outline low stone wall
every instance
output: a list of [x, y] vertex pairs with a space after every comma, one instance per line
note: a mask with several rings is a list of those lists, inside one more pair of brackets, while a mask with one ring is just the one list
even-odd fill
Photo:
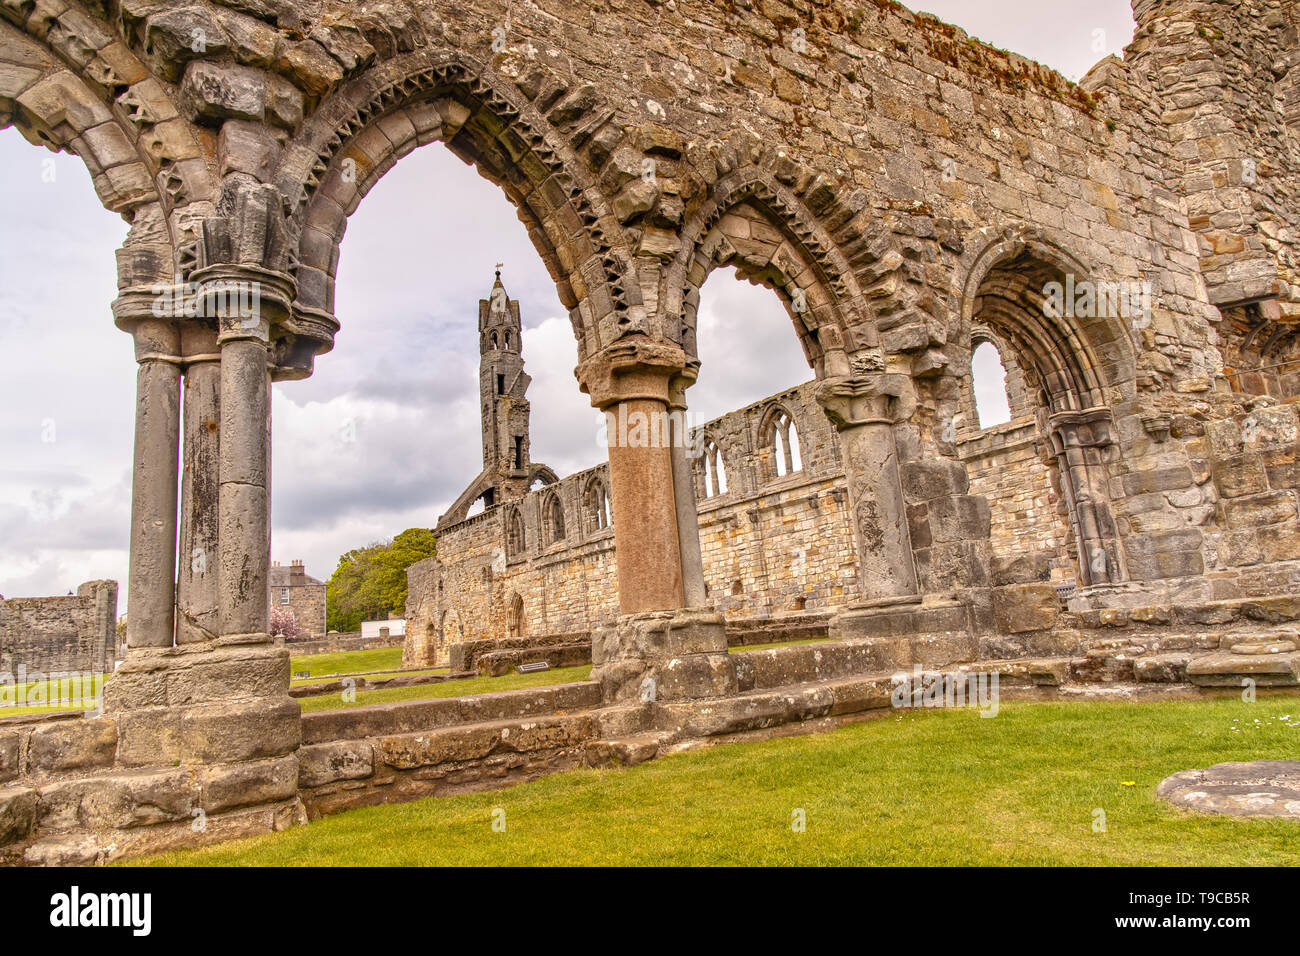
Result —
[[118, 582], [109, 580], [82, 583], [75, 596], [16, 598], [0, 601], [0, 674], [18, 674], [21, 667], [28, 674], [111, 673], [118, 657], [118, 640], [116, 632]]
[[329, 653], [336, 653], [363, 650], [369, 650], [402, 646], [404, 639], [401, 635], [385, 637], [362, 637], [361, 632], [347, 632], [304, 641], [286, 642], [286, 646], [293, 657]]
[[303, 716], [303, 745], [298, 753], [301, 795], [310, 818], [355, 807], [500, 787], [582, 764], [584, 744], [600, 735], [599, 723], [588, 713], [601, 705], [600, 687], [592, 681], [542, 688], [457, 698], [438, 699], [316, 713]]

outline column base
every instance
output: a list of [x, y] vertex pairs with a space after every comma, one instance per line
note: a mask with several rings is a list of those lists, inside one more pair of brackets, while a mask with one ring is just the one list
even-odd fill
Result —
[[1184, 605], [1208, 603], [1214, 599], [1212, 583], [1204, 577], [1162, 579], [1146, 582], [1131, 581], [1109, 584], [1094, 585], [1076, 589], [1066, 600], [1066, 608], [1072, 612], [1116, 608], [1131, 608], [1155, 605]]
[[975, 660], [978, 655], [978, 641], [971, 626], [969, 605], [961, 601], [942, 600], [929, 603], [910, 602], [871, 606], [853, 606], [835, 615], [829, 623], [829, 635], [832, 640], [865, 643], [878, 650], [880, 670], [888, 670], [909, 667], [915, 664], [930, 667], [938, 667]]
[[621, 616], [615, 625], [593, 630], [591, 679], [600, 682], [605, 702], [686, 700], [728, 696], [738, 692], [734, 663], [727, 650], [724, 615], [708, 608], [648, 612]]

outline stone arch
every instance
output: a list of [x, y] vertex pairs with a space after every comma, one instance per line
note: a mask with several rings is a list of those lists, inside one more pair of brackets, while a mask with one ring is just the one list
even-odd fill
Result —
[[584, 529], [589, 536], [609, 530], [612, 525], [612, 513], [607, 483], [599, 474], [593, 474], [588, 478], [583, 487], [581, 499]]
[[559, 495], [552, 491], [544, 494], [541, 511], [544, 543], [548, 546], [562, 543], [566, 538], [566, 530], [563, 504]]
[[802, 469], [802, 456], [798, 441], [798, 425], [794, 415], [787, 405], [779, 401], [770, 404], [761, 416], [757, 432], [757, 448], [763, 480], [769, 481], [786, 477]]
[[724, 455], [718, 442], [711, 436], [706, 434], [701, 445], [701, 454], [695, 461], [695, 472], [697, 495], [701, 500], [713, 498], [726, 494], [729, 488], [727, 468]]
[[[782, 169], [774, 172], [752, 163], [726, 173], [713, 184], [709, 196], [686, 222], [681, 232], [682, 250], [667, 270], [666, 312], [681, 317], [680, 341], [689, 359], [696, 359], [696, 326], [701, 287], [715, 268], [734, 265], [740, 277], [776, 290], [789, 314], [809, 364], [819, 378], [822, 374], [824, 348], [875, 346], [874, 331], [867, 329], [865, 305], [851, 263], [837, 246], [841, 238], [860, 237], [848, 223], [853, 214], [835, 198], [833, 187], [813, 174], [798, 176], [782, 156], [775, 160]], [[829, 343], [821, 340], [826, 329], [833, 329]]]
[[527, 535], [526, 526], [522, 512], [516, 507], [511, 507], [507, 512], [505, 518], [507, 553], [511, 557], [518, 557], [524, 554], [527, 547]]
[[[0, 93], [0, 122], [15, 126], [31, 143], [77, 155], [86, 166], [102, 205], [134, 223], [119, 261], [119, 287], [125, 289], [168, 282], [178, 273], [185, 278], [198, 241], [200, 219], [213, 214], [220, 189], [202, 137], [183, 115], [172, 93], [118, 36], [115, 28], [89, 9], [64, 5], [62, 11], [43, 4], [21, 4], [6, 11], [10, 22], [0, 21], [0, 60], [6, 67], [8, 81]], [[136, 228], [143, 214], [148, 228]]]
[[1111, 506], [1110, 485], [1119, 451], [1112, 406], [1130, 396], [1135, 377], [1134, 346], [1122, 322], [1127, 318], [1098, 307], [1081, 316], [1051, 305], [1049, 289], [1083, 288], [1083, 283], [1095, 283], [1096, 272], [1081, 259], [1045, 237], [1039, 230], [1013, 226], [976, 244], [966, 260], [960, 296], [964, 346], [969, 348], [974, 339], [973, 329], [983, 326], [998, 336], [1023, 374], [1044, 444], [1049, 448], [1077, 550], [1079, 582], [1085, 586], [1116, 584], [1127, 579], [1127, 562]]
[[423, 49], [386, 60], [330, 94], [286, 149], [275, 179], [290, 205], [290, 242], [298, 251], [292, 267], [297, 279], [299, 308], [332, 313], [340, 242], [348, 219], [366, 193], [402, 156], [427, 143], [441, 141], [505, 192], [546, 264], [573, 325], [581, 360], [615, 338], [642, 312], [639, 287], [626, 275], [630, 258], [623, 245], [623, 236], [576, 152], [593, 132], [586, 124], [608, 121], [595, 95], [538, 100], [540, 80], [533, 84], [510, 83], [475, 59], [458, 51]]
[[507, 637], [516, 638], [525, 636], [526, 630], [525, 610], [523, 599], [517, 592], [512, 592], [507, 601]]
[[1083, 260], [1035, 230], [1012, 228], [975, 245], [963, 262], [958, 297], [962, 311], [962, 329], [968, 339], [974, 326], [983, 325], [999, 336], [1002, 352], [1013, 351], [1032, 388], [1037, 388], [1052, 412], [1074, 411], [1105, 406], [1121, 399], [1134, 379], [1133, 345], [1118, 316], [1052, 316], [1043, 308], [1048, 297], [1043, 288], [1054, 281], [1063, 283], [1073, 275], [1075, 284], [1095, 281], [1095, 272]]

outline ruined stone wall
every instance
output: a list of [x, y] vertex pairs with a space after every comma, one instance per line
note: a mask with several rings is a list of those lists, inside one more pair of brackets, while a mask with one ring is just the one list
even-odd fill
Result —
[[0, 603], [0, 674], [15, 674], [22, 665], [28, 674], [83, 673], [111, 673], [118, 657], [117, 618], [117, 581], [93, 581], [82, 584], [75, 596], [9, 599]]
[[1042, 579], [1058, 584], [1076, 583], [1077, 545], [1069, 530], [1068, 514], [1061, 498], [1054, 463], [1040, 448], [1036, 419], [1021, 418], [962, 437], [958, 444], [970, 477], [972, 494], [985, 496], [991, 511], [991, 552], [1003, 562], [1026, 560], [1038, 569]]
[[[693, 448], [714, 442], [723, 461], [726, 489], [711, 497], [704, 455], [692, 458], [699, 506], [702, 555], [709, 601], [730, 618], [762, 617], [834, 609], [850, 601], [856, 583], [857, 565], [835, 432], [814, 398], [815, 383], [804, 384], [693, 429]], [[453, 642], [516, 637], [513, 603], [517, 595], [524, 609], [517, 634], [536, 636], [584, 632], [618, 617], [617, 578], [612, 528], [598, 526], [587, 495], [594, 482], [609, 485], [604, 464], [533, 492], [517, 503], [499, 506], [440, 532], [438, 555], [408, 568], [408, 637], [404, 659], [407, 663], [444, 662]], [[775, 419], [780, 412], [788, 416], [800, 469], [778, 476]], [[512, 552], [509, 528], [514, 509], [523, 521], [525, 542], [522, 551]], [[562, 507], [565, 537], [556, 540], [548, 509], [553, 495]]]

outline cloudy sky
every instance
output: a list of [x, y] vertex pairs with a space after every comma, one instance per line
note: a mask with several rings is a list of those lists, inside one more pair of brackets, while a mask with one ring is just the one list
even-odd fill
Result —
[[[408, 156], [377, 185], [352, 219], [342, 247], [337, 312], [343, 324], [334, 352], [319, 359], [313, 378], [274, 387], [273, 559], [305, 559], [310, 574], [327, 579], [342, 552], [434, 521], [480, 469], [476, 324], [477, 300], [487, 295], [497, 261], [510, 296], [520, 300], [525, 327], [524, 354], [532, 384], [533, 456], [564, 475], [602, 460], [594, 414], [573, 379], [576, 350], [570, 326], [543, 265], [502, 193], [436, 144]], [[130, 338], [113, 326], [108, 306], [115, 293], [114, 252], [126, 235], [126, 224], [99, 206], [80, 161], [31, 146], [13, 129], [0, 132], [0, 206], [6, 211], [0, 231], [0, 595], [63, 594], [87, 579], [113, 577], [123, 583], [119, 611], [125, 612], [135, 374]], [[701, 379], [691, 392], [693, 411], [706, 419], [808, 379], [812, 375], [776, 297], [719, 271], [703, 289], [700, 329]], [[1048, 63], [1075, 80], [1107, 52], [1119, 52], [1134, 30], [1126, 0], [930, 0], [920, 5], [981, 38]], [[981, 398], [996, 404], [996, 387]]]

